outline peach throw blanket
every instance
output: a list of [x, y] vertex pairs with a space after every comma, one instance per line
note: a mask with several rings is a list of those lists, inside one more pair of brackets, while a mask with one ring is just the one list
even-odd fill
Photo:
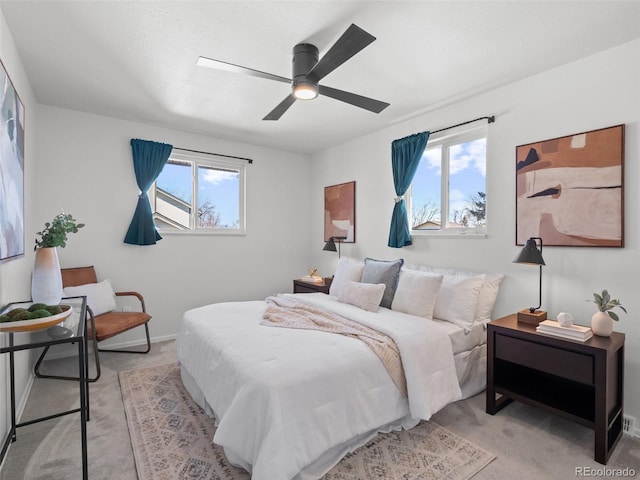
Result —
[[399, 350], [394, 340], [388, 335], [332, 312], [289, 296], [277, 295], [266, 298], [267, 308], [263, 316], [262, 325], [269, 326], [315, 330], [344, 335], [359, 339], [367, 345], [379, 358], [396, 385], [405, 397], [407, 396], [407, 385]]

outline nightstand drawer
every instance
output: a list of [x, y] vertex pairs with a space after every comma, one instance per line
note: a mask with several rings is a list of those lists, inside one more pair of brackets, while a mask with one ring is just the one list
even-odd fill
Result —
[[318, 292], [326, 294], [329, 294], [329, 291], [332, 278], [325, 278], [322, 283], [310, 282], [306, 282], [302, 280], [297, 279], [293, 281], [293, 293], [313, 293]]
[[588, 355], [527, 341], [504, 335], [497, 334], [495, 341], [495, 357], [499, 359], [504, 360], [540, 371], [588, 385], [594, 385], [594, 375], [593, 358]]
[[314, 285], [306, 285], [302, 283], [299, 283], [295, 285], [295, 293], [312, 293], [320, 291], [320, 289]]

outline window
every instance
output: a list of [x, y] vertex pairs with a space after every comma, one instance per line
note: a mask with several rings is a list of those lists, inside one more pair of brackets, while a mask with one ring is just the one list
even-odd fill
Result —
[[164, 233], [171, 232], [184, 232], [240, 234], [245, 232], [245, 162], [231, 160], [211, 154], [200, 154], [173, 151], [171, 155], [149, 194], [156, 227]]
[[446, 233], [450, 234], [471, 233], [486, 233], [486, 128], [469, 132], [456, 134], [429, 141], [412, 182], [409, 194], [410, 225], [412, 233]]

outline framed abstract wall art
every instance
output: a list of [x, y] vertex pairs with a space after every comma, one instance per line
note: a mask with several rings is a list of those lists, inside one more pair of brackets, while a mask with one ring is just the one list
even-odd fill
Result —
[[330, 237], [346, 237], [343, 243], [355, 243], [355, 181], [351, 181], [346, 183], [325, 187], [324, 196], [324, 242], [328, 241]]
[[624, 124], [605, 128], [523, 145], [516, 146], [516, 245], [523, 245], [529, 237], [542, 237], [545, 246], [624, 247]]
[[1, 61], [0, 62], [0, 124], [0, 260], [24, 255], [24, 107]]

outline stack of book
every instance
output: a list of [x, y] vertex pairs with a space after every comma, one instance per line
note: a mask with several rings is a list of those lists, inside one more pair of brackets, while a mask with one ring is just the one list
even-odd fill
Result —
[[536, 329], [537, 332], [583, 342], [589, 339], [593, 336], [591, 328], [578, 325], [562, 326], [556, 321], [550, 320], [547, 320], [540, 322]]
[[300, 279], [303, 281], [313, 283], [323, 283], [324, 281], [323, 277], [317, 276], [305, 276]]

